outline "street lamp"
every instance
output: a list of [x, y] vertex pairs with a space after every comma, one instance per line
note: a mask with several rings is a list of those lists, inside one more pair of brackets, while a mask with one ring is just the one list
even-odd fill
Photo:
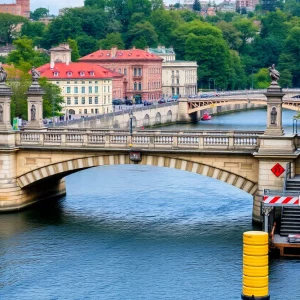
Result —
[[253, 74], [254, 68], [252, 68], [252, 89], [253, 91], [254, 83], [253, 78]]
[[130, 136], [132, 137], [133, 123], [133, 114], [132, 109], [129, 113], [130, 123]]
[[215, 79], [213, 78], [209, 78], [209, 91], [210, 89], [210, 81], [213, 80], [214, 84], [214, 91], [215, 89]]

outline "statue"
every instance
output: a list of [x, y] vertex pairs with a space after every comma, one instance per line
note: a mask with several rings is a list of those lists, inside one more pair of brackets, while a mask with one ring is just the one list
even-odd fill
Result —
[[33, 82], [37, 82], [40, 77], [40, 75], [39, 71], [36, 70], [34, 66], [33, 66], [31, 70], [32, 78]]
[[3, 108], [1, 104], [0, 107], [0, 122], [3, 122]]
[[269, 68], [270, 76], [272, 80], [272, 81], [276, 81], [276, 82], [278, 81], [280, 77], [280, 73], [275, 69], [275, 64], [272, 64], [271, 68], [270, 66]]
[[274, 107], [272, 107], [271, 114], [271, 124], [276, 124], [277, 112], [276, 108]]
[[31, 121], [37, 120], [36, 119], [36, 110], [35, 105], [32, 105], [31, 110]]
[[4, 68], [3, 69], [1, 62], [0, 64], [0, 82], [5, 82], [7, 77], [7, 73]]

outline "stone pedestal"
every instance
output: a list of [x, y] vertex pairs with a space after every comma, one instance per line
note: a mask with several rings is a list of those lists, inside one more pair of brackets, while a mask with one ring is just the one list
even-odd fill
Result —
[[12, 131], [11, 120], [11, 111], [10, 107], [12, 91], [11, 90], [4, 82], [0, 82], [0, 132], [7, 131]]
[[267, 98], [267, 128], [264, 134], [264, 135], [273, 136], [283, 136], [284, 134], [282, 126], [282, 99], [285, 94], [282, 91], [282, 90], [276, 81], [272, 81], [272, 82], [265, 95]]
[[45, 129], [45, 127], [43, 121], [43, 98], [44, 92], [42, 88], [40, 86], [37, 81], [34, 81], [30, 87], [27, 92], [28, 98], [27, 102], [28, 106], [28, 123], [26, 127], [26, 129], [30, 129], [35, 130]]

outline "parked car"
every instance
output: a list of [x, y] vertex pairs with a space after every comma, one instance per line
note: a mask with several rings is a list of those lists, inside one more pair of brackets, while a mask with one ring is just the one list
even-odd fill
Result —
[[201, 93], [200, 98], [209, 98], [211, 96], [208, 94], [202, 94]]
[[149, 106], [153, 104], [152, 102], [148, 101], [144, 101], [144, 106]]
[[176, 101], [172, 98], [168, 98], [170, 99], [167, 99], [168, 104], [169, 102], [173, 102]]
[[123, 104], [121, 99], [113, 99], [112, 102], [113, 105], [119, 105]]
[[166, 103], [166, 100], [164, 99], [160, 99], [158, 102], [158, 104], [162, 104]]
[[128, 99], [126, 100], [125, 101], [125, 105], [133, 105], [133, 101]]

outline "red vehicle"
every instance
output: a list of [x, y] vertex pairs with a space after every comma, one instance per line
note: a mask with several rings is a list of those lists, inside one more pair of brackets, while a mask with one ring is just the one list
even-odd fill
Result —
[[201, 119], [203, 121], [211, 120], [212, 118], [211, 114], [210, 116], [207, 112], [205, 113], [204, 114]]

